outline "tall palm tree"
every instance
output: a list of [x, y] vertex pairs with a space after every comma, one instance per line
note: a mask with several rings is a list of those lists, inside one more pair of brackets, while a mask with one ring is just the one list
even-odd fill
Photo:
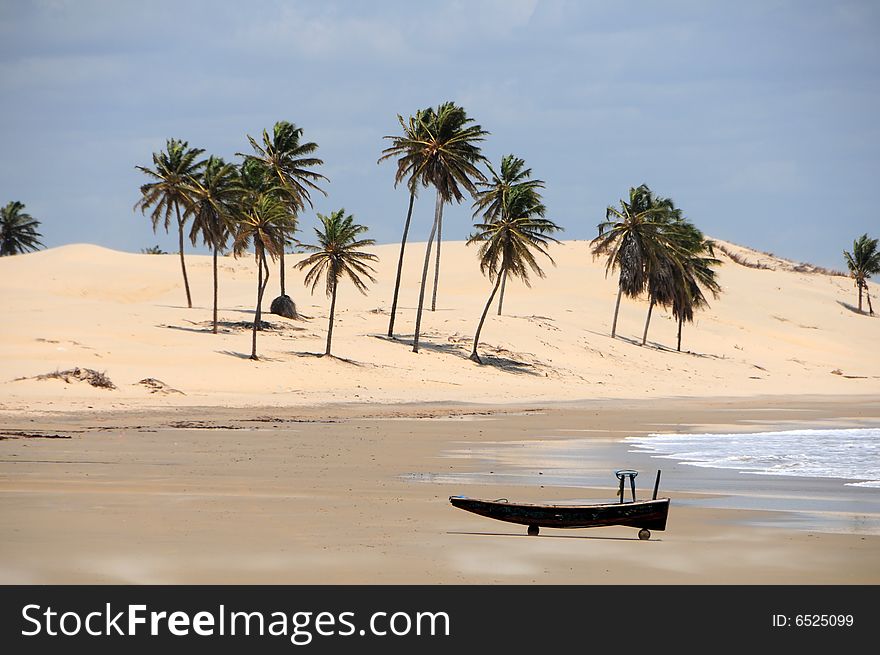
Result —
[[689, 222], [685, 220], [680, 209], [676, 208], [671, 199], [654, 196], [652, 192], [646, 196], [643, 202], [659, 211], [655, 219], [656, 224], [653, 237], [656, 246], [655, 257], [645, 259], [646, 288], [649, 298], [649, 304], [643, 333], [642, 346], [646, 344], [647, 336], [654, 306], [658, 304], [664, 307], [671, 307], [684, 278], [684, 263], [689, 255], [688, 246], [690, 237]]
[[[502, 158], [500, 170], [500, 174], [487, 163], [491, 179], [480, 185], [482, 189], [477, 193], [474, 204], [474, 217], [482, 213], [485, 222], [491, 222], [503, 217], [505, 206], [505, 196], [512, 189], [523, 189], [535, 194], [536, 199], [540, 200], [540, 189], [544, 189], [544, 181], [531, 178], [532, 169], [525, 167], [525, 161], [510, 154]], [[497, 314], [501, 316], [507, 276], [505, 271], [502, 275]]]
[[239, 204], [241, 190], [238, 169], [233, 165], [225, 162], [222, 158], [210, 156], [200, 174], [189, 181], [188, 190], [193, 200], [193, 219], [190, 235], [191, 240], [194, 246], [200, 234], [204, 243], [212, 249], [213, 279], [213, 333], [218, 333], [218, 251], [225, 249]]
[[851, 276], [854, 280], [859, 292], [859, 299], [858, 310], [862, 312], [862, 299], [863, 289], [866, 295], [870, 314], [874, 314], [868, 290], [867, 280], [874, 274], [880, 273], [880, 251], [878, 251], [878, 239], [870, 239], [866, 233], [853, 242], [853, 252], [844, 251], [844, 256]]
[[4, 207], [0, 208], [0, 256], [14, 255], [36, 250], [44, 246], [40, 240], [42, 236], [38, 230], [40, 222], [24, 212], [25, 205], [18, 201], [11, 201]]
[[[295, 217], [308, 206], [313, 207], [310, 191], [318, 191], [326, 196], [326, 192], [318, 186], [318, 182], [328, 180], [325, 176], [311, 169], [324, 164], [323, 160], [314, 156], [319, 146], [313, 142], [303, 142], [303, 129], [287, 121], [280, 121], [275, 123], [271, 137], [265, 129], [262, 133], [262, 145], [249, 135], [247, 137], [254, 151], [253, 154], [238, 154], [247, 158], [258, 160], [267, 166], [276, 179], [275, 183], [289, 204], [294, 220], [287, 238], [291, 237], [296, 228]], [[279, 255], [281, 296], [286, 296], [284, 261], [284, 247]]]
[[544, 274], [535, 257], [538, 252], [554, 263], [546, 248], [552, 243], [559, 243], [551, 234], [562, 229], [550, 220], [543, 218], [544, 208], [528, 189], [512, 189], [504, 196], [504, 209], [497, 220], [474, 225], [478, 231], [466, 243], [480, 243], [479, 253], [481, 270], [494, 285], [479, 322], [474, 339], [473, 348], [470, 358], [478, 363], [482, 363], [478, 353], [480, 334], [489, 309], [505, 275], [512, 275], [521, 279], [526, 286], [530, 286], [529, 274], [533, 273], [544, 278]]
[[606, 220], [598, 225], [598, 236], [590, 242], [594, 256], [607, 255], [606, 276], [614, 270], [619, 270], [618, 291], [612, 326], [611, 337], [615, 338], [620, 302], [623, 294], [635, 299], [647, 288], [649, 272], [658, 265], [666, 244], [663, 232], [668, 226], [668, 205], [661, 198], [659, 202], [645, 184], [630, 189], [628, 200], [619, 200], [620, 209], [610, 206], [606, 209]]
[[398, 156], [394, 186], [405, 180], [409, 191], [409, 202], [402, 236], [388, 329], [388, 338], [393, 336], [404, 257], [411, 221], [413, 208], [419, 184], [426, 185], [424, 177], [425, 164], [429, 151], [424, 148], [423, 144], [427, 136], [423, 121], [434, 111], [430, 108], [417, 112], [406, 121], [398, 114], [398, 120], [403, 131], [403, 136], [387, 136], [383, 138], [391, 140], [392, 145], [382, 151], [378, 164], [394, 156]]
[[277, 193], [242, 194], [244, 201], [239, 207], [233, 251], [236, 256], [243, 254], [252, 242], [257, 266], [257, 297], [253, 327], [251, 360], [258, 360], [257, 349], [257, 331], [261, 329], [261, 310], [262, 300], [269, 276], [269, 269], [267, 261], [267, 254], [274, 260], [279, 256], [285, 241], [285, 236], [291, 228], [289, 210], [286, 204], [280, 200]]
[[704, 237], [701, 231], [692, 225], [688, 224], [689, 237], [687, 247], [688, 254], [684, 259], [681, 271], [682, 276], [676, 287], [676, 292], [672, 304], [673, 317], [678, 320], [677, 350], [681, 351], [682, 326], [685, 321], [693, 323], [695, 310], [709, 307], [704, 291], [708, 291], [716, 299], [722, 290], [717, 281], [715, 267], [722, 263], [714, 255], [714, 243]]
[[187, 191], [187, 184], [205, 166], [205, 161], [197, 159], [205, 150], [189, 147], [188, 142], [169, 138], [166, 143], [166, 150], [152, 154], [154, 169], [141, 166], [135, 167], [154, 181], [140, 186], [142, 197], [135, 205], [135, 209], [139, 209], [145, 214], [148, 208], [152, 208], [151, 217], [154, 233], [162, 222], [168, 233], [173, 210], [176, 215], [179, 237], [179, 254], [188, 307], [192, 307], [191, 297], [184, 257], [184, 225], [192, 210], [192, 199]]
[[375, 283], [373, 275], [376, 271], [366, 262], [379, 260], [376, 255], [358, 250], [375, 244], [374, 239], [359, 239], [358, 237], [367, 231], [368, 227], [354, 223], [353, 215], [345, 216], [343, 208], [327, 216], [317, 213], [323, 227], [314, 229], [318, 240], [317, 245], [300, 244], [307, 251], [313, 253], [295, 266], [301, 270], [310, 267], [305, 278], [305, 285], [311, 285], [312, 294], [322, 279], [325, 280], [327, 297], [331, 299], [325, 356], [331, 355], [331, 345], [338, 284], [341, 278], [348, 277], [359, 291], [365, 295], [367, 288], [362, 276]]
[[[433, 225], [426, 246], [414, 335], [413, 352], [418, 352], [422, 313], [433, 240], [437, 235], [438, 243], [432, 309], [436, 307], [436, 297], [439, 269], [440, 241], [442, 230], [442, 211], [444, 203], [463, 200], [462, 188], [472, 195], [476, 194], [475, 181], [486, 180], [476, 165], [485, 160], [477, 143], [483, 140], [488, 133], [468, 118], [464, 109], [451, 102], [445, 102], [429, 112], [423, 112], [422, 121], [423, 135], [419, 134], [412, 145], [415, 150], [421, 150], [424, 160], [416, 177], [429, 183], [436, 188], [435, 212]], [[401, 143], [397, 148], [403, 148], [406, 143]]]

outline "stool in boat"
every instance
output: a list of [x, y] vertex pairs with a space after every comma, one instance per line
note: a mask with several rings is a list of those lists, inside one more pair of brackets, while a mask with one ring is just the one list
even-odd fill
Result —
[[620, 483], [619, 491], [620, 501], [622, 504], [624, 501], [624, 486], [626, 478], [629, 478], [630, 482], [632, 497], [632, 501], [636, 502], [635, 482], [635, 478], [638, 474], [637, 471], [629, 469], [615, 470], [615, 476], [619, 479]]

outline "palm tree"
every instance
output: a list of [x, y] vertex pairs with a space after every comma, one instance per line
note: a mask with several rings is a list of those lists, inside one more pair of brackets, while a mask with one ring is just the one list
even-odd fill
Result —
[[688, 224], [689, 238], [687, 248], [688, 255], [684, 259], [681, 271], [682, 277], [677, 285], [675, 296], [672, 303], [672, 314], [678, 321], [677, 350], [681, 352], [681, 341], [683, 322], [693, 322], [695, 310], [709, 307], [704, 291], [710, 292], [715, 299], [720, 294], [721, 288], [716, 279], [716, 272], [713, 267], [720, 265], [721, 261], [714, 257], [714, 243], [704, 237], [701, 231], [691, 224]]
[[236, 256], [242, 255], [253, 242], [258, 275], [257, 298], [253, 327], [251, 360], [258, 360], [257, 351], [257, 331], [261, 329], [261, 304], [269, 276], [269, 269], [266, 257], [267, 253], [274, 260], [279, 256], [285, 241], [285, 236], [291, 228], [290, 214], [287, 205], [280, 200], [277, 193], [267, 192], [256, 193], [246, 192], [242, 195], [243, 201], [239, 208], [233, 250]]
[[529, 274], [534, 273], [541, 277], [545, 276], [535, 257], [536, 253], [543, 254], [554, 263], [547, 250], [550, 243], [559, 243], [549, 234], [563, 229], [544, 217], [544, 207], [536, 199], [534, 194], [527, 189], [512, 189], [504, 196], [504, 209], [497, 220], [475, 225], [478, 232], [469, 238], [467, 244], [480, 242], [479, 254], [481, 271], [495, 284], [480, 318], [474, 339], [473, 348], [470, 358], [478, 363], [483, 363], [478, 354], [480, 334], [489, 309], [500, 286], [502, 278], [509, 274], [518, 277], [530, 287]]
[[411, 145], [414, 151], [421, 151], [423, 160], [415, 176], [434, 186], [436, 190], [435, 217], [426, 246], [414, 335], [413, 352], [418, 352], [422, 313], [433, 239], [437, 236], [438, 242], [432, 309], [436, 307], [436, 297], [439, 269], [443, 203], [463, 200], [462, 187], [473, 196], [477, 193], [474, 181], [484, 181], [485, 178], [476, 165], [485, 160], [477, 143], [483, 140], [488, 133], [466, 116], [465, 110], [451, 102], [446, 102], [431, 110], [422, 113], [421, 128], [425, 132], [417, 135], [412, 145], [406, 137], [398, 145], [387, 150], [387, 154], [408, 154], [402, 149]]
[[238, 170], [234, 165], [225, 162], [222, 158], [210, 156], [200, 175], [189, 181], [188, 190], [193, 200], [193, 221], [190, 234], [191, 242], [195, 245], [200, 234], [204, 243], [212, 249], [213, 279], [213, 333], [218, 333], [218, 252], [225, 248], [239, 203], [241, 192]]
[[854, 280], [859, 292], [859, 299], [858, 310], [862, 313], [862, 291], [866, 294], [870, 315], [874, 314], [869, 294], [867, 280], [874, 274], [880, 273], [880, 251], [878, 251], [878, 239], [870, 239], [866, 233], [853, 242], [853, 252], [844, 251], [844, 256], [851, 276]]
[[147, 209], [152, 207], [151, 219], [155, 233], [161, 221], [169, 232], [172, 210], [176, 213], [179, 237], [179, 254], [188, 306], [192, 307], [191, 297], [184, 257], [184, 225], [192, 210], [192, 200], [187, 190], [187, 183], [200, 172], [206, 161], [196, 159], [205, 151], [197, 148], [190, 148], [188, 142], [169, 138], [166, 143], [166, 150], [152, 155], [154, 169], [141, 166], [135, 166], [154, 181], [140, 186], [142, 197], [135, 205], [135, 209], [139, 209], [145, 214]]
[[672, 305], [684, 278], [683, 273], [684, 262], [689, 255], [687, 248], [690, 233], [688, 227], [690, 223], [685, 220], [680, 209], [676, 208], [671, 199], [658, 197], [650, 193], [643, 198], [646, 205], [658, 210], [655, 219], [655, 227], [652, 236], [656, 246], [655, 257], [645, 259], [646, 287], [649, 298], [649, 303], [641, 346], [645, 345], [654, 306], [658, 304], [666, 308]]
[[40, 222], [24, 212], [25, 205], [17, 201], [11, 201], [4, 207], [0, 208], [0, 256], [14, 255], [36, 250], [44, 246], [40, 240], [42, 236], [38, 229]]
[[[262, 145], [249, 135], [247, 137], [255, 153], [239, 155], [262, 162], [276, 178], [275, 182], [289, 204], [294, 219], [290, 231], [286, 236], [291, 237], [296, 228], [295, 218], [306, 206], [313, 207], [310, 192], [315, 190], [327, 196], [317, 183], [328, 178], [310, 169], [325, 163], [320, 159], [313, 156], [319, 146], [313, 142], [302, 142], [303, 129], [287, 121], [280, 121], [275, 123], [271, 137], [265, 129], [262, 133]], [[286, 297], [284, 261], [284, 247], [280, 253], [280, 278], [281, 296]]]
[[[474, 204], [474, 218], [481, 212], [485, 222], [492, 222], [502, 217], [505, 206], [504, 202], [506, 194], [513, 188], [530, 190], [539, 201], [540, 195], [539, 189], [544, 189], [544, 181], [531, 178], [531, 168], [526, 169], [524, 160], [510, 154], [502, 158], [500, 170], [500, 174], [493, 169], [491, 165], [487, 163], [492, 179], [482, 184], [482, 190], [478, 192]], [[505, 271], [502, 275], [497, 314], [501, 316], [507, 277]]]
[[318, 245], [300, 244], [307, 252], [313, 253], [295, 266], [300, 269], [311, 267], [305, 278], [305, 285], [311, 284], [312, 294], [322, 278], [325, 280], [327, 297], [331, 299], [328, 330], [325, 355], [331, 355], [331, 345], [338, 284], [340, 279], [347, 276], [361, 293], [366, 294], [366, 284], [360, 277], [366, 277], [370, 282], [375, 282], [374, 269], [366, 262], [378, 260], [376, 255], [358, 249], [374, 245], [374, 239], [357, 239], [369, 228], [355, 223], [352, 215], [345, 216], [343, 208], [326, 216], [319, 213], [318, 217], [322, 223], [322, 229], [315, 228]]
[[409, 202], [402, 236], [388, 329], [388, 337], [392, 339], [395, 322], [405, 249], [409, 231], [414, 203], [417, 193], [419, 183], [428, 184], [424, 177], [424, 166], [428, 152], [422, 145], [427, 136], [423, 121], [432, 109], [418, 111], [405, 122], [402, 116], [398, 114], [398, 120], [403, 131], [403, 136], [385, 136], [384, 138], [392, 141], [392, 145], [382, 151], [382, 155], [376, 163], [380, 163], [394, 156], [398, 156], [397, 169], [395, 176], [395, 189], [400, 182], [406, 180], [409, 192]]
[[668, 226], [669, 207], [665, 199], [655, 199], [650, 189], [645, 184], [630, 189], [628, 201], [619, 200], [620, 208], [609, 206], [606, 211], [606, 220], [598, 225], [598, 236], [590, 242], [594, 256], [607, 255], [606, 276], [615, 269], [619, 269], [618, 290], [612, 326], [611, 337], [615, 338], [620, 302], [623, 294], [635, 299], [647, 288], [649, 272], [658, 265], [666, 244], [663, 232]]

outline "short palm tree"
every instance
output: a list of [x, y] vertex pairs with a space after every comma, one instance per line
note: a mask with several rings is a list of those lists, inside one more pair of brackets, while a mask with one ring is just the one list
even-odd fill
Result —
[[[323, 164], [323, 160], [314, 156], [319, 146], [313, 142], [303, 142], [303, 129], [287, 121], [280, 121], [275, 123], [271, 137], [265, 129], [262, 133], [262, 145], [249, 135], [247, 137], [254, 151], [253, 154], [239, 154], [244, 157], [254, 159], [263, 163], [275, 178], [274, 182], [283, 196], [289, 203], [294, 220], [286, 244], [296, 228], [295, 218], [307, 205], [312, 208], [311, 190], [327, 195], [317, 184], [322, 181], [328, 181], [325, 176], [316, 172], [312, 169]], [[284, 261], [284, 249], [282, 248], [279, 258], [281, 296], [286, 296]]]
[[648, 284], [649, 272], [658, 265], [666, 245], [663, 231], [667, 229], [669, 207], [661, 198], [659, 202], [645, 184], [630, 189], [628, 200], [619, 200], [619, 208], [609, 206], [606, 211], [606, 220], [598, 225], [598, 236], [590, 242], [594, 256], [607, 255], [606, 276], [614, 270], [619, 270], [618, 291], [613, 318], [611, 336], [615, 338], [620, 303], [622, 295], [634, 298], [644, 292]]
[[40, 240], [42, 236], [38, 230], [40, 222], [24, 212], [25, 205], [17, 201], [11, 201], [4, 207], [0, 208], [0, 256], [14, 255], [36, 250], [44, 246]]
[[464, 109], [451, 102], [446, 102], [433, 109], [422, 112], [419, 132], [411, 136], [407, 135], [383, 153], [389, 156], [418, 157], [421, 161], [414, 171], [414, 177], [434, 186], [436, 190], [435, 212], [433, 225], [426, 246], [414, 335], [413, 352], [418, 352], [423, 306], [433, 242], [436, 234], [438, 244], [436, 261], [432, 310], [436, 307], [442, 227], [442, 211], [444, 203], [463, 200], [462, 188], [473, 196], [476, 192], [475, 181], [484, 181], [485, 177], [476, 166], [485, 160], [478, 145], [488, 133], [468, 118]]
[[870, 239], [866, 233], [853, 242], [853, 252], [843, 251], [846, 262], [859, 293], [858, 306], [859, 312], [863, 312], [862, 301], [863, 290], [866, 295], [870, 314], [874, 314], [869, 294], [867, 281], [872, 275], [880, 273], [880, 251], [878, 251], [878, 239]]
[[193, 200], [193, 219], [190, 236], [194, 246], [200, 235], [204, 243], [212, 249], [213, 271], [213, 333], [218, 333], [218, 252], [226, 247], [239, 204], [241, 192], [238, 170], [234, 165], [225, 162], [222, 158], [210, 156], [200, 175], [190, 180], [188, 191]]
[[359, 249], [374, 245], [375, 241], [371, 239], [359, 239], [358, 237], [367, 231], [368, 227], [354, 223], [353, 215], [346, 216], [343, 208], [327, 216], [318, 214], [323, 227], [314, 229], [318, 240], [317, 245], [299, 244], [308, 252], [313, 253], [295, 266], [300, 269], [309, 268], [305, 278], [305, 285], [311, 285], [312, 294], [321, 280], [325, 281], [327, 297], [331, 299], [328, 330], [325, 355], [330, 356], [338, 284], [341, 278], [348, 277], [359, 291], [365, 294], [367, 288], [363, 277], [375, 283], [374, 270], [367, 262], [378, 260], [376, 255], [364, 252]]
[[279, 256], [285, 241], [285, 236], [291, 228], [291, 221], [288, 206], [280, 200], [276, 193], [243, 194], [244, 202], [240, 205], [236, 217], [236, 230], [233, 251], [236, 256], [243, 254], [253, 243], [257, 272], [257, 297], [253, 327], [251, 360], [258, 360], [257, 349], [257, 332], [261, 327], [261, 305], [269, 274], [267, 255], [274, 260]]
[[[505, 206], [505, 196], [513, 189], [529, 190], [539, 202], [541, 197], [539, 190], [544, 188], [544, 181], [531, 178], [532, 169], [525, 167], [525, 161], [511, 154], [502, 158], [499, 174], [487, 163], [491, 179], [481, 184], [481, 190], [477, 193], [474, 204], [474, 217], [482, 213], [485, 222], [491, 222], [503, 217]], [[506, 273], [502, 273], [497, 314], [500, 316], [502, 312], [506, 282]]]
[[478, 353], [480, 334], [489, 309], [500, 286], [502, 278], [509, 275], [520, 278], [526, 286], [530, 286], [529, 274], [533, 273], [544, 278], [544, 273], [534, 256], [539, 253], [544, 255], [553, 263], [547, 249], [551, 243], [559, 243], [551, 234], [562, 229], [550, 220], [543, 218], [544, 208], [528, 189], [514, 189], [505, 195], [504, 208], [497, 220], [475, 225], [477, 232], [468, 240], [468, 244], [480, 243], [479, 253], [481, 270], [494, 284], [493, 288], [482, 314], [475, 334], [471, 359], [478, 363], [482, 363]]
[[166, 150], [152, 154], [154, 169], [141, 166], [135, 167], [154, 181], [140, 186], [142, 197], [135, 205], [135, 209], [139, 209], [145, 214], [148, 209], [152, 208], [151, 217], [154, 233], [162, 222], [168, 233], [173, 211], [176, 215], [179, 237], [179, 254], [188, 307], [192, 307], [191, 297], [184, 256], [184, 224], [192, 212], [193, 203], [188, 191], [187, 183], [194, 177], [198, 176], [206, 161], [197, 159], [205, 150], [189, 147], [188, 142], [169, 138], [166, 143]]
[[393, 336], [404, 257], [411, 221], [413, 208], [419, 185], [427, 183], [424, 177], [424, 165], [429, 152], [422, 145], [427, 135], [424, 125], [425, 114], [433, 110], [428, 109], [418, 111], [406, 121], [398, 114], [398, 119], [403, 132], [403, 136], [387, 136], [383, 138], [391, 140], [392, 145], [382, 151], [382, 155], [376, 163], [380, 163], [394, 156], [398, 156], [394, 187], [405, 180], [409, 191], [409, 202], [401, 242], [389, 321], [388, 338]]

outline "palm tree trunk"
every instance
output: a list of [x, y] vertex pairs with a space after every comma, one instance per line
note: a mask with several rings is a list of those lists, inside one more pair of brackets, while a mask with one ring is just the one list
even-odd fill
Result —
[[218, 250], [217, 246], [214, 246], [213, 251], [213, 333], [218, 334]]
[[617, 298], [615, 306], [613, 321], [611, 335], [612, 338], [615, 338], [616, 334], [616, 328], [618, 319], [618, 315], [622, 294], [622, 287], [619, 286]]
[[424, 299], [426, 288], [427, 278], [430, 262], [431, 250], [437, 227], [439, 218], [442, 211], [442, 199], [438, 190], [435, 206], [435, 217], [430, 235], [427, 242], [421, 283], [414, 335], [413, 348], [413, 352], [418, 353], [419, 349], [419, 343], [421, 320], [424, 303]]
[[388, 337], [393, 337], [393, 332], [398, 300], [399, 291], [401, 280], [405, 248], [407, 241], [411, 220], [415, 196], [414, 191], [410, 193], [409, 205], [403, 233], [401, 244], [394, 291], [388, 330]]
[[500, 316], [502, 315], [502, 309], [507, 276], [507, 270], [505, 269], [502, 275], [502, 279], [500, 289], [498, 308], [497, 315]]
[[439, 212], [437, 215], [437, 230], [436, 234], [437, 242], [436, 258], [434, 276], [432, 302], [431, 307], [431, 311], [435, 311], [440, 269], [440, 264], [442, 225], [442, 203], [441, 203]]
[[678, 325], [677, 346], [677, 351], [680, 352], [681, 350], [681, 341], [682, 333], [683, 317], [679, 317]]
[[477, 350], [480, 336], [483, 325], [490, 307], [499, 288], [502, 280], [502, 275], [499, 275], [494, 286], [487, 303], [482, 313], [474, 339], [473, 349], [469, 359], [481, 364], [483, 363], [479, 356]]
[[646, 345], [646, 340], [653, 308], [655, 303], [654, 297], [651, 297], [643, 335], [642, 346]]
[[183, 229], [184, 225], [180, 213], [179, 204], [175, 201], [175, 206], [179, 230], [179, 253], [181, 266], [184, 282], [188, 305], [189, 308], [192, 308], [191, 296], [185, 264], [184, 251], [184, 234]]
[[284, 248], [282, 248], [280, 255], [280, 267], [279, 271], [280, 275], [280, 287], [282, 296], [286, 295], [285, 286], [285, 279], [284, 256]]
[[867, 301], [869, 309], [869, 314], [873, 316], [874, 314], [871, 301], [867, 283], [865, 283], [864, 288]]
[[255, 310], [252, 339], [252, 352], [250, 358], [252, 360], [258, 360], [257, 351], [257, 336], [258, 326], [261, 321], [261, 305], [263, 293], [265, 286], [263, 282], [263, 271], [262, 252], [258, 245], [255, 248], [255, 255], [258, 271], [257, 303]]
[[331, 355], [331, 345], [334, 319], [335, 307], [337, 294], [338, 280], [333, 285], [331, 303], [329, 317], [329, 322], [327, 340], [325, 355]]
[[[268, 286], [270, 275], [270, 269], [264, 248], [262, 252], [263, 272], [264, 276], [263, 281], [261, 298], [265, 295], [265, 291]], [[261, 326], [259, 329], [262, 330]]]
[[858, 286], [859, 297], [858, 304], [858, 309], [860, 313], [863, 311], [862, 298], [863, 291], [861, 282], [859, 282], [857, 286]]

